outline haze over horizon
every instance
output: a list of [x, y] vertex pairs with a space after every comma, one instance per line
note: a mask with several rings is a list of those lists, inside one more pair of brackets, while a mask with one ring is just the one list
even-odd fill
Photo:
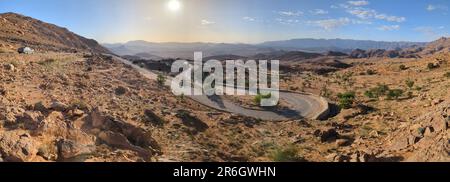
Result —
[[201, 42], [224, 43], [257, 43], [276, 40], [286, 40], [300, 38], [349, 39], [364, 40], [429, 42], [443, 36], [449, 36], [450, 28], [448, 24], [450, 2], [443, 0], [420, 0], [410, 4], [408, 0], [397, 0], [393, 1], [383, 0], [361, 0], [349, 1], [345, 0], [331, 1], [319, 0], [315, 1], [301, 0], [296, 1], [286, 0], [279, 1], [271, 0], [250, 0], [245, 2], [236, 0], [223, 1], [215, 0], [128, 0], [76, 0], [54, 1], [50, 0], [32, 1], [8, 1], [0, 0], [0, 12], [13, 12], [22, 14], [61, 26], [86, 37], [93, 38], [103, 43], [121, 43], [136, 40], [143, 40], [151, 42]]

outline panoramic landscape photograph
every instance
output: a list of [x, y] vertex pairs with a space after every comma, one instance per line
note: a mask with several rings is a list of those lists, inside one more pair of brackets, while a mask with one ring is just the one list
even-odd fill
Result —
[[[0, 0], [0, 162], [253, 162], [263, 163], [282, 162], [356, 162], [450, 162], [450, 1], [438, 0], [189, 0]], [[174, 170], [173, 176], [198, 175], [182, 167]], [[268, 168], [263, 172], [265, 176], [275, 175], [275, 169]], [[251, 173], [239, 170], [234, 176]]]

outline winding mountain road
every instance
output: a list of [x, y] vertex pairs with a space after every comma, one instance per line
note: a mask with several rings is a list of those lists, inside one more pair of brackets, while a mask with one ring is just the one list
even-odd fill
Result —
[[[307, 118], [310, 119], [321, 119], [327, 115], [329, 110], [328, 103], [324, 98], [304, 93], [296, 93], [285, 91], [280, 91], [280, 99], [288, 103], [292, 108], [280, 110], [276, 110], [268, 108], [267, 110], [256, 110], [243, 107], [235, 103], [218, 96], [208, 96], [204, 95], [198, 96], [185, 96], [201, 104], [214, 109], [222, 111], [236, 114], [259, 119], [264, 120], [277, 121], [281, 121], [293, 119]], [[157, 74], [156, 74], [149, 70], [138, 66], [129, 61], [119, 57], [113, 56], [113, 58], [125, 64], [130, 66], [147, 78], [153, 80], [157, 80]], [[171, 79], [167, 79], [165, 85], [170, 86], [171, 84]]]

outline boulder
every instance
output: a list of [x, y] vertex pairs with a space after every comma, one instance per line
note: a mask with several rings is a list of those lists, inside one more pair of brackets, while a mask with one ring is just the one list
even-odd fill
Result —
[[50, 107], [52, 109], [56, 111], [60, 111], [63, 112], [67, 110], [68, 109], [68, 105], [65, 104], [61, 102], [56, 101], [52, 103]]
[[74, 116], [83, 116], [84, 115], [84, 111], [83, 111], [79, 109], [76, 109], [72, 110], [73, 117]]
[[133, 145], [123, 134], [111, 132], [112, 131], [108, 131], [106, 132], [102, 132], [98, 135], [99, 139], [100, 139], [107, 144], [113, 147], [134, 151], [138, 153], [142, 156], [148, 157], [152, 155], [151, 151], [145, 149], [138, 146]]
[[58, 150], [56, 145], [53, 144], [55, 143], [52, 143], [48, 145], [42, 145], [39, 147], [37, 155], [48, 161], [56, 161], [58, 157]]
[[4, 68], [8, 71], [14, 72], [16, 70], [14, 65], [12, 64], [6, 64], [5, 63]]
[[102, 127], [106, 121], [105, 120], [104, 116], [101, 114], [102, 110], [101, 108], [95, 108], [93, 112], [89, 115], [89, 118], [88, 118], [91, 123], [92, 127], [97, 128], [102, 128]]
[[6, 113], [4, 117], [6, 124], [7, 124], [11, 125], [16, 124], [17, 118], [16, 118], [14, 113], [10, 112], [9, 112], [7, 113]]
[[24, 123], [26, 128], [30, 130], [34, 130], [38, 127], [39, 123], [43, 118], [43, 115], [38, 111], [26, 111], [23, 115], [22, 117], [18, 118], [18, 121]]
[[48, 107], [42, 102], [38, 102], [34, 104], [33, 108], [34, 110], [39, 111], [43, 113], [47, 112], [48, 111]]
[[27, 162], [31, 161], [35, 158], [38, 151], [37, 147], [35, 147], [39, 145], [30, 137], [30, 135], [11, 131], [11, 132], [0, 133], [0, 152], [4, 160], [8, 162]]
[[40, 122], [38, 128], [32, 132], [35, 135], [42, 136], [51, 139], [64, 139], [71, 140], [84, 145], [93, 145], [95, 137], [91, 136], [80, 130], [74, 127], [72, 123], [67, 123], [64, 118], [64, 116], [61, 112], [53, 111], [44, 119]]
[[334, 128], [329, 128], [331, 129], [321, 130], [316, 130], [314, 133], [315, 136], [320, 138], [321, 142], [329, 142], [334, 141], [339, 138], [339, 134], [338, 133]]
[[62, 137], [66, 136], [67, 128], [67, 124], [63, 121], [64, 117], [62, 113], [61, 112], [53, 111], [44, 119], [40, 122], [37, 128], [34, 132], [34, 134], [39, 135], [50, 135], [56, 137]]
[[58, 154], [58, 160], [62, 161], [75, 158], [84, 157], [91, 154], [95, 151], [95, 146], [89, 145], [84, 145], [76, 142], [72, 140], [62, 139], [57, 142]]
[[34, 52], [34, 50], [29, 47], [22, 47], [18, 49], [18, 53], [23, 54], [33, 54]]
[[[135, 126], [124, 121], [115, 119], [115, 118], [101, 113], [100, 109], [96, 108], [90, 115], [87, 119], [90, 120], [92, 127], [98, 130], [101, 130], [101, 132], [95, 134], [102, 140], [106, 143], [117, 147], [136, 151], [140, 153], [145, 155], [149, 155], [153, 153], [160, 153], [161, 148], [154, 138], [152, 137], [151, 132]], [[147, 152], [142, 152], [145, 150]]]

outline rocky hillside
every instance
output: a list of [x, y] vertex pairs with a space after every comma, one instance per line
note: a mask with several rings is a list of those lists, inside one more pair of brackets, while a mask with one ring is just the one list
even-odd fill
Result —
[[423, 46], [427, 43], [419, 42], [392, 42], [378, 41], [362, 40], [340, 39], [291, 39], [293, 40], [274, 41], [266, 42], [259, 45], [264, 46], [279, 48], [292, 48], [313, 51], [318, 51], [322, 52], [325, 50], [338, 51], [342, 51], [356, 49], [362, 49], [366, 50], [373, 49], [384, 49], [388, 50], [400, 48], [406, 48], [415, 45]]
[[98, 44], [95, 40], [85, 38], [74, 33], [64, 28], [25, 16], [13, 13], [6, 13], [4, 14], [0, 14], [0, 49], [4, 52], [9, 51], [13, 51], [22, 46], [28, 46], [39, 51], [50, 51], [75, 52], [79, 51], [86, 52], [93, 52], [110, 53], [107, 49]]
[[428, 44], [423, 51], [423, 53], [428, 54], [432, 54], [442, 52], [450, 52], [450, 38], [443, 37], [439, 39]]
[[350, 58], [357, 58], [355, 59], [364, 58], [414, 58], [423, 57], [428, 55], [432, 55], [436, 53], [445, 53], [450, 52], [450, 38], [443, 37], [435, 41], [429, 43], [423, 46], [417, 46], [417, 45], [402, 49], [389, 50], [383, 49], [371, 49], [367, 50], [357, 49], [353, 50], [350, 54]]

